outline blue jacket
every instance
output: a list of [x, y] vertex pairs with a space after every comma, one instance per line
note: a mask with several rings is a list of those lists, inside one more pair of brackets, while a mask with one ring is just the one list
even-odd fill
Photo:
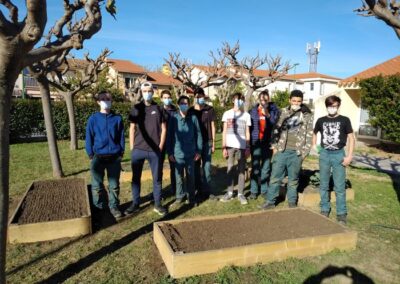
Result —
[[122, 156], [124, 152], [125, 146], [125, 142], [123, 122], [121, 116], [113, 113], [105, 114], [100, 112], [96, 112], [90, 116], [87, 123], [85, 145], [86, 151], [89, 157], [93, 157], [95, 154], [104, 155], [108, 155], [117, 154]]
[[176, 158], [189, 158], [194, 157], [196, 153], [201, 154], [202, 148], [202, 136], [201, 131], [197, 117], [194, 115], [189, 115], [184, 118], [178, 112], [171, 116], [168, 124], [167, 139], [167, 150], [168, 156], [172, 155]]
[[[271, 116], [267, 119], [266, 128], [264, 132], [265, 134], [262, 142], [269, 143], [267, 144], [271, 143], [272, 130], [277, 121], [279, 117], [280, 112], [278, 107], [272, 102], [268, 103], [268, 108], [270, 115]], [[251, 122], [250, 133], [251, 131], [251, 143], [254, 144], [259, 140], [259, 117], [258, 110], [259, 104], [258, 104], [250, 110]]]

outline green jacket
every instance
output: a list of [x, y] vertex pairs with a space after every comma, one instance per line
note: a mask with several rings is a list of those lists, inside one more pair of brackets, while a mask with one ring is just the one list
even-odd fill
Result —
[[[310, 109], [306, 106], [302, 105], [300, 110], [300, 127], [296, 136], [296, 149], [297, 155], [301, 155], [303, 159], [309, 154], [311, 148], [313, 131], [313, 115]], [[290, 106], [281, 110], [281, 114], [279, 119], [275, 126], [274, 130], [272, 147], [276, 149], [281, 152], [285, 150], [286, 148], [288, 133], [288, 128], [286, 127], [286, 123], [290, 117], [296, 113], [291, 110]]]

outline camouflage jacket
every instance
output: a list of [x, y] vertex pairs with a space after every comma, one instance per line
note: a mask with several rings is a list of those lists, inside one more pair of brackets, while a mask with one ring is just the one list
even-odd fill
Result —
[[[309, 154], [311, 146], [312, 141], [313, 127], [313, 115], [310, 109], [306, 106], [302, 104], [300, 112], [300, 127], [297, 134], [296, 149], [297, 154], [302, 156], [303, 159]], [[273, 141], [272, 147], [276, 149], [281, 152], [285, 150], [286, 148], [288, 133], [288, 129], [286, 126], [288, 119], [295, 114], [289, 107], [281, 109], [281, 114], [278, 121], [275, 126], [274, 133]]]

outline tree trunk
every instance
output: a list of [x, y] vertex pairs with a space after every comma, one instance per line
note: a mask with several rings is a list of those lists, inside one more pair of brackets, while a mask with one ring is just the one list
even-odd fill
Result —
[[70, 128], [70, 149], [73, 150], [77, 150], [78, 148], [78, 143], [76, 127], [76, 123], [74, 110], [73, 97], [72, 93], [68, 92], [63, 94], [63, 95], [65, 99], [68, 112], [68, 116]]
[[250, 110], [252, 106], [251, 103], [251, 101], [252, 95], [254, 91], [251, 87], [247, 87], [246, 85], [245, 103], [244, 110], [246, 112]]
[[51, 108], [51, 104], [49, 84], [47, 78], [44, 76], [40, 75], [37, 79], [40, 90], [42, 102], [43, 112], [45, 122], [46, 132], [50, 156], [52, 165], [53, 173], [53, 177], [58, 178], [63, 177], [63, 173], [59, 153], [56, 138], [54, 125], [52, 113]]
[[9, 198], [9, 159], [10, 155], [9, 146], [9, 136], [10, 114], [10, 108], [12, 92], [16, 79], [12, 80], [10, 74], [6, 74], [5, 68], [2, 66], [0, 74], [0, 241], [0, 283], [6, 283], [5, 273], [6, 255], [7, 227], [8, 222]]

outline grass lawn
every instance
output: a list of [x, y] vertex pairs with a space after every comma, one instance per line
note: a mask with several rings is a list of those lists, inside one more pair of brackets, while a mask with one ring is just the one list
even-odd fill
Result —
[[[9, 283], [58, 283], [64, 281], [68, 283], [301, 283], [313, 276], [326, 275], [333, 271], [336, 275], [328, 283], [352, 283], [346, 278], [351, 277], [357, 279], [356, 283], [367, 283], [368, 277], [376, 283], [400, 283], [400, 181], [387, 175], [370, 170], [348, 168], [348, 175], [356, 194], [354, 201], [348, 203], [349, 209], [348, 226], [358, 232], [358, 242], [356, 251], [347, 252], [337, 251], [321, 256], [302, 259], [290, 259], [286, 261], [244, 268], [228, 267], [214, 274], [192, 277], [176, 281], [170, 278], [152, 240], [152, 223], [160, 218], [154, 213], [151, 205], [145, 203], [141, 212], [118, 223], [109, 223], [96, 230], [92, 235], [75, 239], [68, 239], [32, 244], [7, 245], [7, 279]], [[52, 173], [46, 143], [12, 144], [11, 149], [10, 187], [11, 211], [15, 208], [16, 204], [32, 181], [51, 178]], [[169, 218], [181, 218], [239, 212], [256, 211], [263, 199], [259, 198], [242, 207], [236, 200], [226, 204], [214, 201], [207, 201], [188, 211], [177, 210], [170, 212]], [[67, 176], [84, 177], [89, 182], [89, 162], [83, 150], [83, 142], [80, 141], [81, 150], [75, 152], [69, 151], [69, 142], [63, 141], [59, 145], [64, 171]], [[220, 143], [212, 161], [216, 168], [213, 177], [214, 188], [224, 191], [224, 171], [227, 163], [221, 156]], [[125, 206], [131, 201], [130, 182], [123, 182], [121, 186], [121, 203]], [[317, 169], [317, 158], [311, 157], [304, 162], [304, 168]], [[143, 196], [151, 192], [151, 181], [145, 181], [142, 186]], [[164, 176], [163, 188], [169, 185], [168, 177]], [[128, 152], [122, 162], [129, 164]], [[167, 204], [174, 200], [170, 197], [163, 201]], [[280, 204], [281, 208], [288, 204]]]

